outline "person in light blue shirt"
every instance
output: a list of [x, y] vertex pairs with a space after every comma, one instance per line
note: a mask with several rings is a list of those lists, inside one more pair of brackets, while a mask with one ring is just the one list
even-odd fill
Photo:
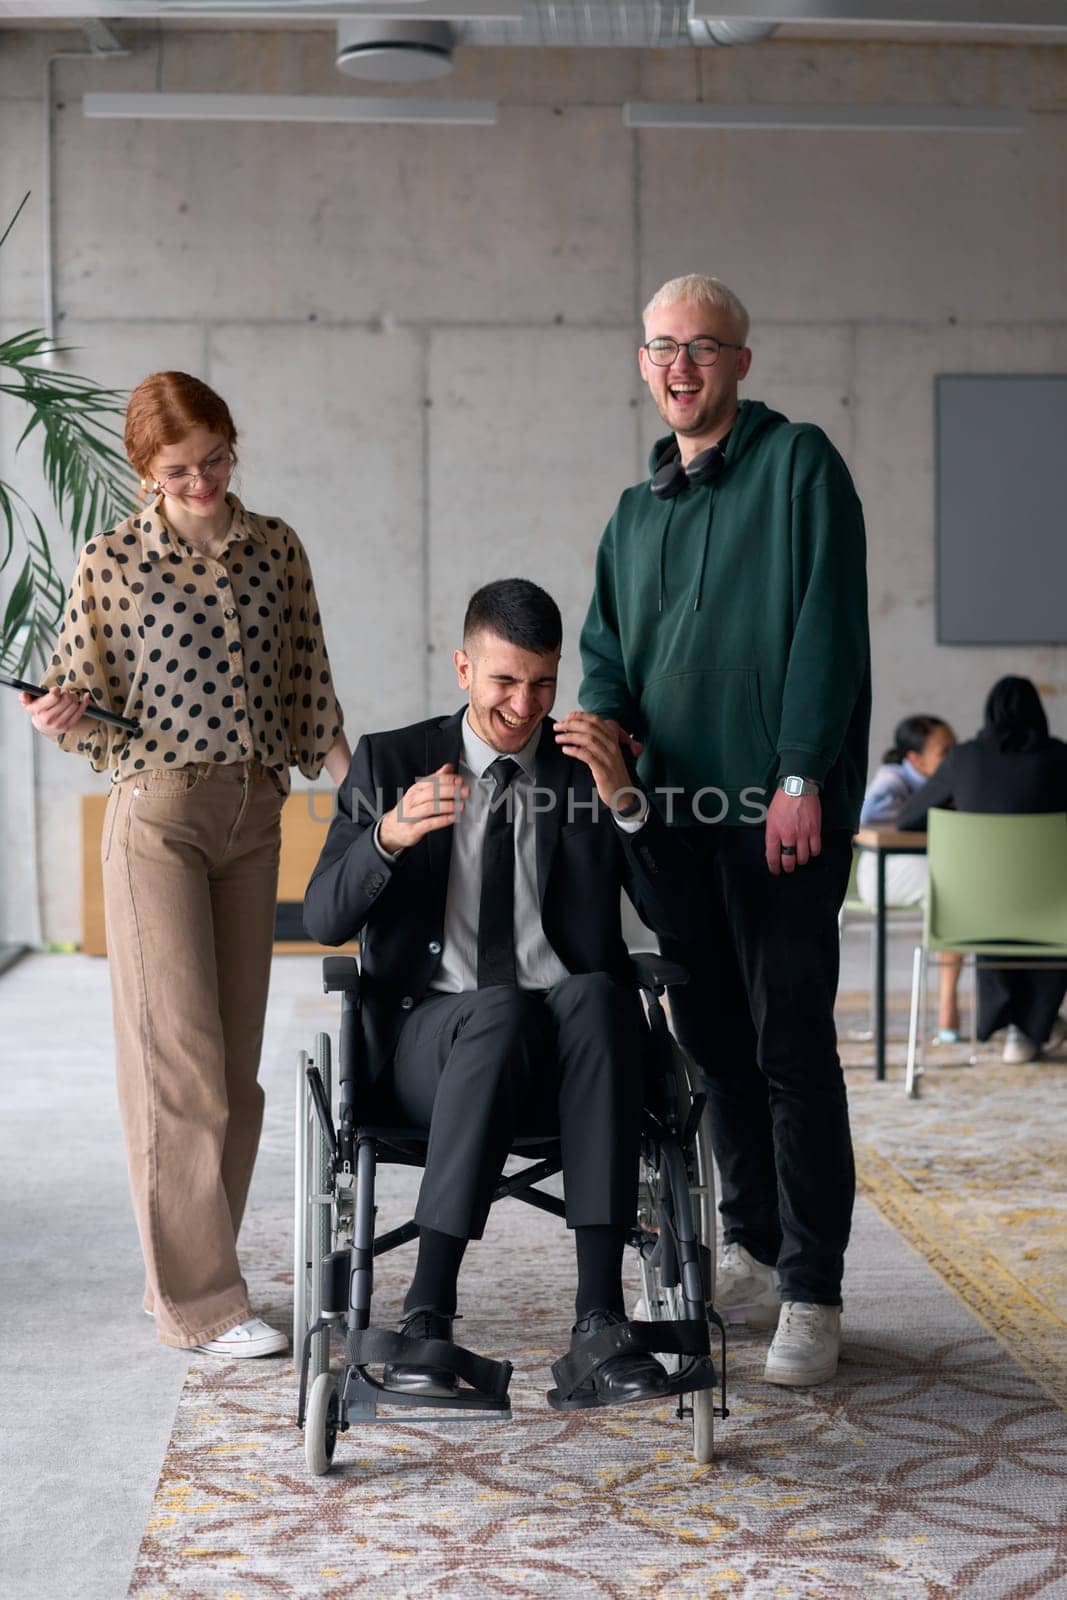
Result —
[[[886, 752], [866, 792], [861, 813], [861, 826], [893, 823], [909, 796], [923, 786], [954, 741], [947, 725], [927, 715], [916, 715], [903, 720], [896, 729], [893, 747]], [[933, 747], [927, 757], [927, 746]]]
[[[932, 714], [914, 714], [903, 719], [895, 729], [892, 747], [886, 752], [866, 791], [859, 825], [894, 825], [905, 803], [926, 784], [956, 742], [953, 730], [942, 718]], [[886, 861], [886, 903], [895, 907], [923, 904], [928, 886], [927, 863], [923, 857], [897, 856]], [[944, 957], [940, 966], [938, 1043], [956, 1043], [959, 1038], [959, 1013], [957, 993], [961, 962], [959, 957]], [[864, 852], [857, 871], [857, 888], [862, 901], [873, 908], [876, 897], [876, 863], [873, 854]]]

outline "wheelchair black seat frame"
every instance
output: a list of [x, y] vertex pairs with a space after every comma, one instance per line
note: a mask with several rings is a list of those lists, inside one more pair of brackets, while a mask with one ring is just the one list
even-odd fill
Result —
[[[338, 1431], [376, 1420], [379, 1403], [480, 1419], [509, 1420], [511, 1363], [485, 1358], [448, 1341], [415, 1339], [370, 1325], [374, 1257], [418, 1237], [417, 1225], [411, 1221], [375, 1238], [375, 1178], [379, 1153], [389, 1161], [420, 1166], [425, 1140], [412, 1131], [356, 1121], [362, 1048], [359, 972], [353, 957], [327, 957], [322, 965], [325, 992], [342, 992], [338, 1121], [335, 1127], [327, 1091], [314, 1064], [307, 1067], [308, 1090], [327, 1146], [335, 1185], [353, 1192], [351, 1241], [322, 1262], [322, 1315], [306, 1330], [302, 1341], [297, 1425], [305, 1426], [312, 1340], [345, 1330], [345, 1360], [336, 1423]], [[708, 1273], [694, 1225], [684, 1155], [704, 1112], [704, 1095], [697, 1093], [687, 1105], [678, 1104], [673, 1076], [661, 1070], [657, 1109], [643, 1112], [642, 1148], [659, 1174], [655, 1230], [635, 1223], [627, 1240], [646, 1260], [655, 1260], [665, 1283], [677, 1284], [684, 1313], [680, 1320], [621, 1324], [604, 1330], [552, 1365], [556, 1386], [546, 1397], [555, 1410], [577, 1410], [599, 1405], [587, 1382], [596, 1364], [615, 1352], [639, 1351], [675, 1354], [681, 1361], [658, 1400], [677, 1398], [680, 1417], [685, 1394], [721, 1387], [717, 1416], [726, 1418], [726, 1328], [710, 1302], [706, 1286]], [[552, 1140], [518, 1140], [514, 1153], [521, 1155], [524, 1145], [541, 1158], [499, 1181], [492, 1201], [512, 1197], [564, 1219], [564, 1201], [535, 1186], [562, 1171], [558, 1152], [550, 1154]], [[650, 954], [632, 957], [635, 980], [645, 994], [652, 1055], [662, 1062], [674, 1045], [660, 1001], [667, 986], [687, 980], [685, 970]], [[383, 1363], [443, 1367], [467, 1385], [448, 1396], [392, 1389], [367, 1370]], [[710, 1351], [709, 1326], [718, 1329], [721, 1366], [718, 1373]]]

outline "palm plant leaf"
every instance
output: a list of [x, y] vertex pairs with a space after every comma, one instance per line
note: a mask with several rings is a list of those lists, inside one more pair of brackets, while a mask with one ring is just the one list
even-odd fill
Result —
[[55, 345], [36, 329], [0, 342], [0, 392], [18, 399], [29, 408], [30, 415], [16, 445], [17, 450], [37, 432], [40, 437], [42, 467], [54, 506], [70, 533], [75, 547], [105, 524], [127, 514], [131, 499], [127, 464], [117, 448], [121, 435], [106, 419], [124, 412], [122, 392], [98, 386], [88, 379], [37, 365], [42, 359], [69, 353], [65, 347]]
[[49, 657], [55, 632], [65, 604], [65, 589], [52, 564], [46, 538], [39, 520], [30, 512], [28, 528], [25, 520], [20, 520], [20, 529], [28, 552], [9, 595], [0, 626], [0, 671], [15, 676], [23, 676], [34, 662], [44, 663]]
[[30, 198], [31, 191], [27, 191], [0, 238], [0, 247], [5, 242], [20, 214]]
[[[54, 370], [39, 363], [69, 353], [37, 329], [0, 340], [0, 393], [26, 405], [30, 413], [15, 448], [36, 437], [40, 445], [40, 461], [52, 502], [76, 549], [88, 536], [124, 517], [130, 509], [129, 467], [117, 447], [121, 436], [108, 419], [123, 415], [124, 395], [78, 375]], [[0, 570], [6, 567], [20, 546], [26, 553], [0, 623], [0, 663], [5, 671], [20, 673], [33, 661], [45, 662], [61, 617], [66, 592], [56, 573], [44, 525], [21, 494], [0, 478]]]
[[[0, 479], [0, 571], [6, 567], [15, 549], [17, 542], [25, 543], [32, 539], [47, 551], [47, 539], [40, 519], [21, 494]], [[27, 521], [31, 526], [27, 532]]]

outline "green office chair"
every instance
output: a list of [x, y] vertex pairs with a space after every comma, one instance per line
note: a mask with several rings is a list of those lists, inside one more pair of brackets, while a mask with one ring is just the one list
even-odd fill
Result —
[[924, 1068], [921, 1041], [926, 1024], [920, 1029], [920, 995], [925, 1003], [928, 955], [945, 953], [998, 958], [996, 966], [1026, 967], [1058, 957], [1057, 965], [1067, 966], [1067, 813], [1013, 815], [964, 813], [934, 808], [929, 811], [927, 856], [929, 879], [923, 942], [914, 952], [906, 1082], [908, 1097], [917, 1098]]

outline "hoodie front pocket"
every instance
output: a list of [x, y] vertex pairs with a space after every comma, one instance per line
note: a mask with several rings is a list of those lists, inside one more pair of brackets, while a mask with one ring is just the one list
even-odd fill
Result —
[[652, 787], [681, 787], [688, 797], [705, 788], [718, 788], [734, 802], [744, 789], [763, 789], [771, 779], [777, 757], [764, 719], [759, 696], [759, 674], [754, 668], [737, 667], [686, 671], [662, 675], [644, 688], [641, 707], [647, 731], [646, 753], [642, 765]]

